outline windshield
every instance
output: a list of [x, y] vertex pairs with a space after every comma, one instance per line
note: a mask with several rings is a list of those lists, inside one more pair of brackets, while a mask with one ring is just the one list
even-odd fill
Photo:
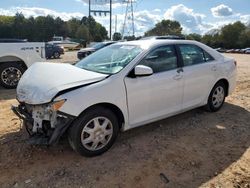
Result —
[[114, 74], [119, 72], [138, 55], [142, 50], [139, 46], [131, 45], [118, 44], [116, 45], [112, 45], [102, 49], [89, 56], [88, 56], [76, 64], [77, 67], [88, 70], [101, 73], [108, 74]]

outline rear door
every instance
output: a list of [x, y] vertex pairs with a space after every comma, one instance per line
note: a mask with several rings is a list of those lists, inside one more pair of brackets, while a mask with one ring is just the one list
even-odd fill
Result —
[[179, 44], [178, 47], [182, 60], [183, 64], [184, 78], [184, 84], [183, 105], [183, 109], [191, 108], [196, 106], [200, 106], [206, 102], [206, 98], [216, 80], [217, 63], [213, 57], [205, 51], [199, 47], [195, 45], [189, 44]]
[[127, 91], [127, 96], [129, 116], [129, 122], [132, 127], [158, 119], [166, 116], [181, 110], [182, 103], [183, 85], [183, 73], [178, 67], [176, 51], [174, 46], [169, 45], [163, 46], [157, 48], [147, 55], [139, 64], [147, 66], [153, 69], [153, 73], [151, 76], [137, 77], [133, 77], [127, 76], [125, 79], [125, 83]]

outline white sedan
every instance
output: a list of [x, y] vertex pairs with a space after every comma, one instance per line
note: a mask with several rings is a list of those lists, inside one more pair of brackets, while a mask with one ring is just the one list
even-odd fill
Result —
[[17, 87], [17, 98], [20, 104], [12, 109], [20, 118], [24, 119], [24, 125], [30, 135], [29, 143], [50, 145], [56, 143], [64, 133], [68, 134], [69, 142], [73, 149], [82, 155], [93, 156], [101, 154], [109, 149], [113, 144], [119, 132], [123, 131], [178, 114], [191, 109], [203, 106], [208, 110], [214, 112], [219, 110], [222, 106], [226, 97], [234, 90], [236, 83], [236, 62], [232, 59], [226, 57], [209, 47], [198, 42], [185, 40], [160, 40], [156, 39], [117, 43], [102, 49], [84, 59], [75, 65], [63, 64], [37, 63], [31, 66], [24, 74]]

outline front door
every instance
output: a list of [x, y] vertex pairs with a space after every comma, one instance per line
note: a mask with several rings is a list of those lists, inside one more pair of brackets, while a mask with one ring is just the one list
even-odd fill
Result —
[[129, 77], [129, 76], [125, 78], [125, 83], [127, 91], [127, 99], [129, 115], [129, 123], [131, 128], [146, 123], [162, 118], [177, 112], [181, 110], [182, 103], [183, 85], [183, 74], [182, 69], [178, 68], [177, 58], [176, 51], [174, 46], [169, 45], [157, 48], [147, 55], [139, 64], [147, 66], [153, 69], [153, 73], [151, 76], [137, 77]]

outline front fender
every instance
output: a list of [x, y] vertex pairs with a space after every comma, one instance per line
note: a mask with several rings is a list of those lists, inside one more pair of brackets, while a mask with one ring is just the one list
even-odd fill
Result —
[[119, 80], [114, 80], [113, 81], [112, 76], [101, 82], [96, 83], [80, 88], [70, 91], [61, 95], [54, 99], [55, 101], [58, 100], [65, 99], [67, 100], [64, 104], [60, 109], [60, 111], [69, 114], [73, 116], [78, 116], [84, 111], [90, 107], [96, 105], [96, 104], [105, 103], [111, 104], [115, 106], [120, 109], [123, 114], [124, 118], [124, 124], [125, 128], [128, 123], [128, 116], [126, 96], [126, 92], [125, 87], [123, 82]]

